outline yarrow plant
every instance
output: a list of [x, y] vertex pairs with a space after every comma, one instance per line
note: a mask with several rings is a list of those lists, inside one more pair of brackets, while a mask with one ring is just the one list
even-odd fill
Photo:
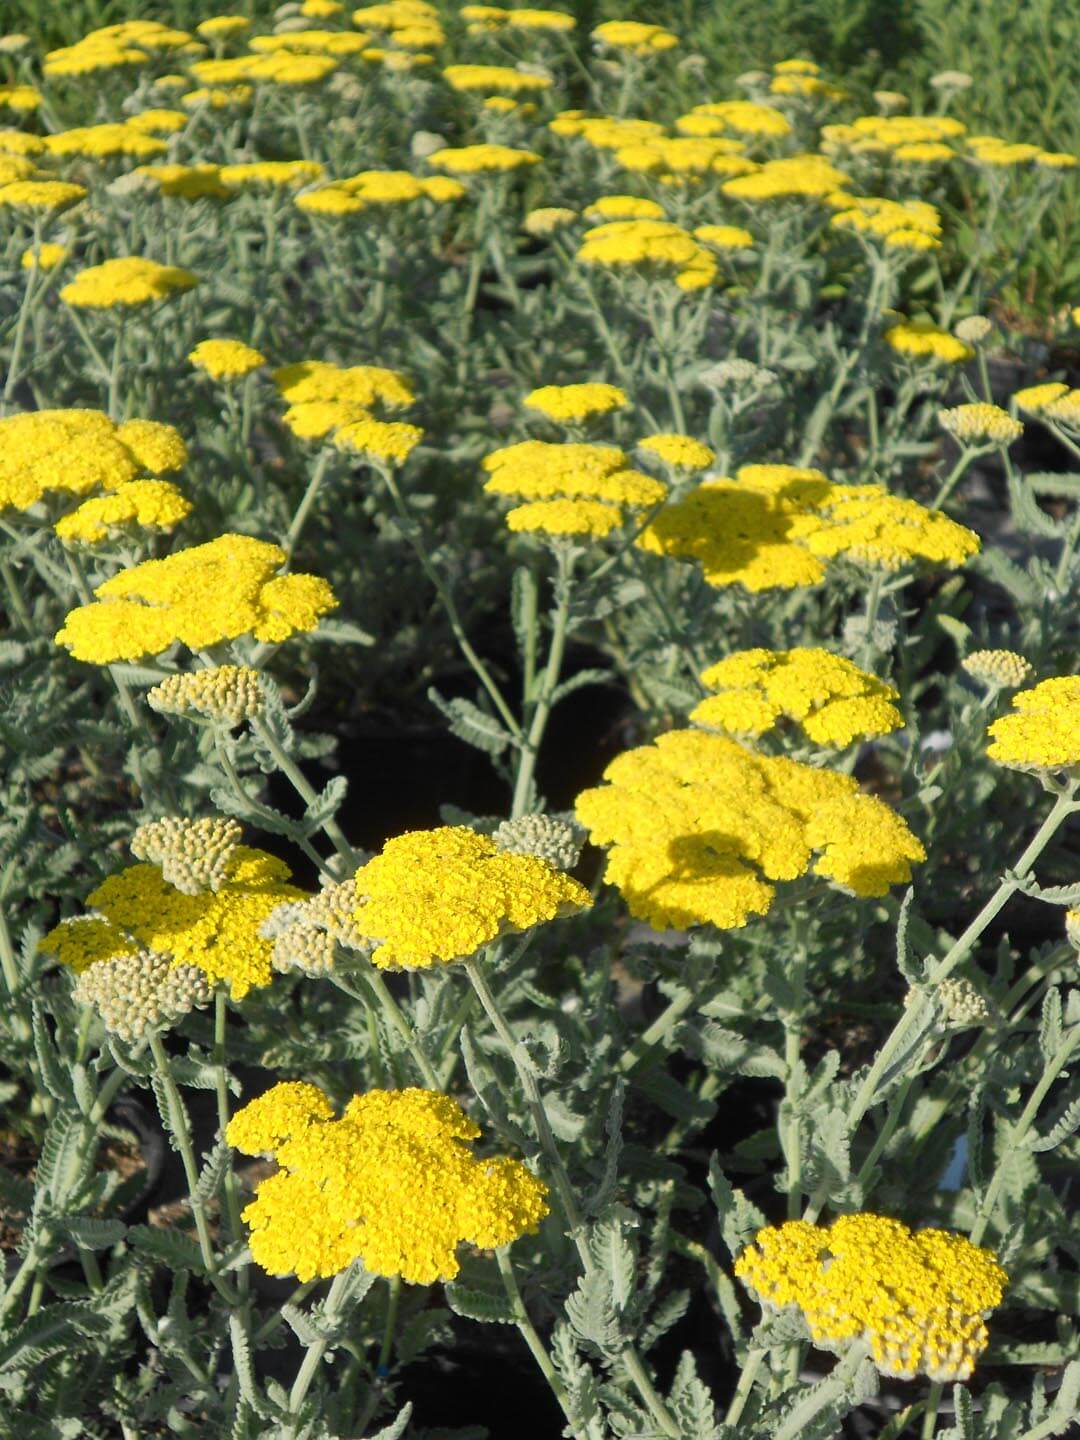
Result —
[[1002, 23], [974, 6], [533, 6], [304, 0], [282, 6], [34, 6], [15, 0], [0, 61], [0, 1439], [475, 1440], [518, 1433], [571, 1440], [1051, 1440], [1080, 1422], [1076, 1232], [1080, 753], [1080, 437], [1074, 92], [1078, 28], [1068, 8], [1033, 0]]

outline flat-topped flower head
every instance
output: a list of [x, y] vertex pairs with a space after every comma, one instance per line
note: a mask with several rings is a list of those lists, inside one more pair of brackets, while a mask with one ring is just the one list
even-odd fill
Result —
[[171, 964], [199, 966], [211, 983], [228, 981], [233, 999], [241, 1000], [253, 986], [269, 985], [272, 975], [272, 944], [260, 934], [262, 924], [281, 903], [306, 899], [304, 892], [287, 883], [290, 872], [284, 862], [260, 850], [239, 846], [232, 851], [225, 876], [217, 889], [188, 895], [169, 883], [155, 863], [136, 864], [110, 876], [86, 898], [90, 915], [62, 922], [44, 937], [40, 947], [80, 974], [100, 960], [145, 949], [168, 956]]
[[41, 179], [23, 179], [0, 184], [0, 210], [25, 211], [32, 215], [58, 214], [87, 197], [87, 190], [81, 185], [57, 180]]
[[657, 24], [630, 20], [610, 20], [592, 29], [592, 37], [602, 46], [617, 50], [622, 50], [639, 57], [664, 52], [677, 46], [679, 42], [677, 35]]
[[956, 364], [968, 361], [974, 357], [973, 349], [954, 335], [936, 326], [928, 320], [896, 323], [885, 332], [885, 341], [896, 353], [917, 361], [924, 361], [935, 364]]
[[1008, 1278], [992, 1252], [974, 1245], [962, 1235], [937, 1229], [913, 1231], [899, 1221], [874, 1214], [850, 1214], [823, 1228], [798, 1219], [761, 1230], [735, 1262], [735, 1272], [767, 1312], [795, 1308], [804, 1317], [815, 1346], [841, 1353], [854, 1342], [866, 1343], [880, 1373], [904, 1379], [922, 1374], [939, 1383], [966, 1381], [989, 1341], [985, 1319], [1003, 1300]]
[[795, 199], [822, 199], [845, 188], [850, 182], [849, 177], [824, 156], [816, 154], [803, 154], [768, 161], [750, 172], [725, 181], [721, 187], [725, 196], [750, 202]]
[[336, 430], [333, 443], [337, 449], [362, 456], [383, 466], [392, 467], [403, 464], [424, 437], [424, 432], [420, 427], [402, 422], [384, 422], [371, 417], [352, 420]]
[[966, 673], [990, 689], [1018, 688], [1033, 677], [1034, 669], [1027, 659], [1013, 651], [1006, 650], [980, 649], [969, 653], [960, 663]]
[[293, 405], [315, 402], [338, 402], [369, 410], [381, 408], [392, 410], [408, 408], [415, 402], [415, 395], [407, 378], [398, 371], [376, 366], [343, 367], [327, 362], [311, 360], [295, 363], [272, 371], [272, 377], [281, 395]]
[[583, 499], [553, 499], [528, 502], [514, 507], [506, 515], [506, 527], [513, 532], [545, 535], [555, 537], [605, 538], [622, 525], [625, 518], [620, 508], [602, 501]]
[[424, 968], [466, 959], [502, 934], [515, 933], [588, 907], [592, 903], [587, 889], [534, 855], [504, 853], [492, 839], [463, 826], [408, 832], [387, 842], [381, 853], [358, 870], [355, 879], [358, 902], [354, 917], [358, 933], [379, 943], [371, 958], [380, 968]]
[[601, 197], [593, 201], [582, 212], [586, 220], [663, 219], [665, 214], [663, 207], [657, 201], [631, 195], [616, 194]]
[[[792, 124], [776, 106], [748, 100], [729, 100], [718, 102], [707, 102], [695, 105], [689, 113], [677, 119], [675, 128], [686, 134], [717, 134], [724, 130], [731, 130], [742, 135], [784, 137], [792, 133]], [[707, 128], [702, 128], [701, 122], [710, 122]]]
[[524, 406], [536, 410], [557, 422], [573, 424], [594, 416], [603, 415], [625, 408], [629, 403], [628, 396], [621, 388], [605, 383], [590, 382], [574, 384], [544, 386], [529, 392], [524, 398]]
[[798, 648], [786, 651], [754, 649], [737, 652], [705, 670], [700, 677], [703, 684], [718, 692], [699, 703], [689, 716], [695, 723], [732, 734], [757, 737], [774, 729], [785, 720], [793, 721], [815, 745], [838, 748], [901, 728], [905, 720], [894, 704], [899, 693], [890, 685], [841, 656], [816, 648]]
[[445, 67], [442, 73], [450, 87], [456, 91], [500, 95], [515, 95], [539, 92], [551, 88], [553, 82], [550, 76], [528, 72], [508, 66], [477, 64], [458, 64]]
[[218, 177], [227, 188], [237, 189], [267, 187], [272, 188], [285, 188], [303, 185], [323, 178], [326, 169], [320, 162], [304, 160], [286, 161], [264, 161], [244, 162], [221, 166]]
[[455, 174], [486, 174], [507, 173], [541, 163], [542, 157], [533, 151], [496, 144], [478, 144], [464, 147], [446, 147], [435, 152], [428, 157], [428, 164], [435, 168], [448, 170]]
[[56, 268], [64, 262], [70, 254], [70, 247], [61, 243], [45, 242], [27, 248], [22, 254], [20, 260], [21, 267], [25, 270], [49, 271]]
[[170, 675], [146, 692], [147, 703], [158, 713], [171, 716], [198, 717], [231, 729], [262, 714], [265, 708], [265, 696], [259, 672], [250, 666], [220, 665], [196, 671]]
[[187, 462], [187, 449], [181, 436], [171, 425], [135, 419], [118, 425], [101, 411], [85, 409], [32, 411], [0, 420], [0, 509], [26, 510], [52, 492], [83, 497], [98, 489], [116, 492], [147, 470], [156, 475], [177, 470]]
[[670, 276], [679, 288], [691, 291], [707, 287], [718, 275], [716, 258], [684, 228], [669, 221], [645, 218], [608, 221], [587, 231], [575, 256], [579, 262], [621, 272], [625, 270], [639, 272], [645, 277]]
[[963, 405], [938, 411], [938, 421], [942, 428], [962, 444], [970, 446], [993, 445], [1005, 448], [1023, 435], [1023, 425], [1004, 410], [996, 405], [978, 402]]
[[273, 1087], [237, 1112], [226, 1131], [227, 1142], [247, 1153], [270, 1154], [279, 1169], [259, 1185], [256, 1197], [244, 1212], [254, 1262], [273, 1275], [295, 1274], [300, 1281], [331, 1277], [358, 1260], [370, 1272], [419, 1284], [452, 1280], [459, 1272], [457, 1250], [461, 1243], [494, 1250], [535, 1229], [548, 1212], [547, 1187], [516, 1160], [503, 1156], [477, 1158], [470, 1147], [481, 1131], [454, 1100], [440, 1093], [421, 1089], [375, 1090], [354, 1096], [337, 1119], [325, 1095], [313, 1085], [287, 1081]]
[[1004, 765], [1025, 770], [1052, 770], [1080, 765], [1080, 676], [1067, 676], [1048, 679], [1012, 697], [1012, 712], [990, 724], [989, 733], [994, 738], [986, 751], [990, 758]]
[[134, 307], [169, 298], [192, 288], [199, 283], [198, 277], [182, 267], [165, 265], [140, 257], [127, 257], [107, 261], [79, 272], [71, 282], [60, 290], [60, 299], [77, 308], [107, 309]]
[[573, 223], [577, 218], [577, 211], [566, 207], [547, 206], [531, 210], [525, 216], [521, 227], [526, 233], [539, 237], [545, 237], [553, 234]]
[[724, 929], [743, 927], [751, 916], [767, 914], [775, 895], [775, 884], [811, 873], [827, 878], [845, 891], [860, 896], [884, 895], [890, 886], [910, 879], [911, 865], [926, 858], [923, 847], [901, 818], [879, 799], [864, 794], [851, 776], [785, 759], [764, 757], [725, 737], [696, 730], [665, 732], [655, 743], [623, 753], [603, 772], [606, 784], [581, 793], [575, 811], [596, 844], [609, 847], [606, 879], [619, 888], [632, 914], [659, 930], [709, 924]]
[[1065, 397], [1069, 392], [1069, 386], [1060, 382], [1048, 382], [1022, 389], [1014, 393], [1012, 398], [1017, 408], [1030, 413], [1039, 414], [1049, 406]]
[[280, 547], [247, 536], [225, 535], [214, 541], [121, 571], [95, 588], [100, 600], [71, 610], [56, 637], [78, 659], [100, 664], [159, 655], [177, 641], [196, 651], [245, 635], [274, 644], [315, 628], [320, 617], [339, 604], [328, 583], [319, 577], [302, 573], [276, 574], [288, 558]]
[[242, 378], [266, 364], [266, 360], [262, 353], [240, 341], [228, 339], [209, 339], [198, 343], [188, 356], [190, 363], [214, 379], [227, 381]]
[[636, 448], [674, 470], [690, 473], [708, 468], [716, 460], [716, 454], [709, 446], [691, 437], [675, 433], [660, 433], [638, 440]]
[[110, 494], [85, 500], [73, 511], [59, 519], [54, 526], [55, 532], [66, 545], [95, 545], [134, 531], [153, 531], [164, 533], [172, 530], [191, 513], [193, 505], [176, 485], [164, 480], [137, 480], [124, 483]]

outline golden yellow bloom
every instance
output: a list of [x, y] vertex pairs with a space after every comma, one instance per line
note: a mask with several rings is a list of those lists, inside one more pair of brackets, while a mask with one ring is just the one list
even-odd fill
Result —
[[677, 46], [679, 41], [677, 36], [660, 25], [628, 20], [612, 20], [595, 27], [591, 33], [594, 39], [604, 46], [624, 50], [639, 57], [668, 50]]
[[0, 184], [0, 208], [23, 209], [34, 212], [58, 213], [85, 198], [87, 191], [82, 185], [60, 181], [26, 179]]
[[156, 864], [138, 863], [110, 876], [87, 897], [86, 905], [100, 915], [63, 922], [42, 939], [40, 948], [55, 955], [78, 974], [99, 960], [144, 948], [169, 956], [173, 964], [197, 965], [211, 981], [228, 981], [233, 999], [241, 1000], [253, 986], [267, 986], [272, 978], [272, 943], [260, 934], [261, 925], [281, 902], [306, 899], [304, 892], [287, 883], [290, 871], [282, 860], [258, 850], [239, 845], [234, 852], [219, 890], [186, 895], [167, 882]]
[[303, 0], [299, 12], [307, 18], [328, 19], [340, 14], [344, 11], [345, 5], [339, 0]]
[[100, 600], [71, 610], [56, 637], [78, 659], [99, 664], [158, 655], [178, 641], [196, 651], [248, 634], [263, 642], [280, 643], [294, 634], [315, 629], [319, 618], [339, 604], [326, 580], [310, 574], [275, 575], [287, 559], [280, 547], [242, 535], [224, 535], [217, 540], [121, 571], [95, 588]]
[[736, 652], [701, 673], [702, 684], [721, 693], [701, 701], [689, 716], [699, 724], [738, 735], [760, 736], [787, 719], [793, 721], [816, 745], [843, 748], [854, 741], [888, 733], [904, 726], [903, 716], [893, 703], [899, 693], [890, 685], [844, 658], [818, 648], [798, 648], [786, 651], [755, 649]]
[[698, 288], [710, 284], [717, 274], [717, 264], [711, 253], [680, 226], [666, 221], [647, 219], [609, 221], [586, 232], [576, 258], [582, 263], [599, 265], [619, 270], [625, 267], [651, 272], [672, 274], [676, 285], [686, 289]]
[[275, 188], [306, 184], [323, 177], [326, 168], [319, 162], [303, 160], [287, 161], [265, 161], [247, 162], [222, 166], [219, 172], [220, 181], [230, 189], [265, 185]]
[[250, 43], [251, 51], [271, 54], [282, 52], [291, 52], [303, 55], [355, 55], [365, 49], [369, 42], [367, 36], [353, 32], [307, 29], [295, 31], [288, 31], [272, 35], [260, 35], [253, 38]]
[[[542, 501], [558, 498], [570, 500], [600, 500], [612, 505], [642, 508], [658, 504], [667, 495], [667, 487], [662, 481], [630, 468], [627, 454], [617, 447], [603, 445], [551, 443], [532, 440], [501, 448], [485, 457], [483, 468], [491, 474], [484, 487], [488, 493]], [[571, 516], [574, 512], [564, 509], [560, 511], [531, 511], [527, 513]]]
[[869, 1213], [843, 1215], [826, 1228], [796, 1220], [761, 1230], [736, 1261], [735, 1272], [766, 1310], [795, 1307], [803, 1314], [815, 1346], [841, 1352], [856, 1340], [867, 1343], [877, 1368], [885, 1375], [907, 1378], [923, 1373], [938, 1383], [966, 1381], [989, 1340], [984, 1318], [1002, 1302], [1008, 1279], [993, 1254], [958, 1234], [930, 1228], [914, 1232], [899, 1221]]
[[715, 248], [723, 250], [735, 250], [751, 248], [755, 242], [750, 232], [741, 227], [713, 224], [704, 224], [696, 227], [692, 233], [695, 239]]
[[381, 853], [357, 871], [355, 881], [359, 904], [353, 916], [359, 933], [379, 943], [371, 958], [379, 968], [424, 968], [468, 958], [502, 934], [518, 932], [591, 906], [590, 894], [583, 886], [536, 856], [502, 853], [491, 838], [464, 827], [440, 827], [432, 830], [409, 832], [386, 842]]
[[665, 211], [657, 201], [640, 197], [619, 194], [601, 197], [593, 201], [582, 213], [587, 220], [663, 219]]
[[229, 199], [234, 192], [222, 183], [220, 177], [220, 165], [210, 164], [189, 166], [182, 164], [165, 163], [137, 167], [133, 173], [147, 176], [156, 181], [163, 196], [193, 201], [202, 198]]
[[147, 703], [158, 713], [188, 717], [196, 715], [215, 723], [233, 728], [261, 714], [265, 707], [265, 699], [259, 672], [249, 666], [220, 665], [191, 672], [170, 675], [146, 692]]
[[557, 422], [574, 423], [595, 415], [606, 414], [625, 407], [629, 402], [626, 392], [610, 384], [591, 382], [558, 386], [550, 385], [531, 391], [524, 398], [525, 407], [539, 411]]
[[187, 358], [195, 367], [202, 370], [213, 379], [230, 380], [243, 377], [266, 364], [266, 359], [259, 351], [237, 340], [223, 339], [210, 339], [199, 342]]
[[187, 126], [189, 118], [184, 112], [170, 109], [149, 109], [130, 117], [126, 122], [127, 127], [139, 132], [153, 135], [178, 133]]
[[1032, 413], [1037, 414], [1069, 393], [1069, 386], [1060, 382], [1048, 382], [1016, 391], [1012, 398], [1019, 409]]
[[577, 211], [564, 207], [541, 207], [526, 213], [521, 228], [526, 232], [535, 236], [548, 236], [577, 220]]
[[282, 422], [297, 438], [305, 440], [321, 440], [340, 427], [372, 418], [366, 407], [347, 401], [327, 400], [302, 402], [291, 405], [282, 417]]
[[546, 1186], [517, 1161], [505, 1156], [477, 1159], [468, 1144], [481, 1133], [456, 1102], [441, 1093], [413, 1088], [392, 1091], [374, 1090], [352, 1097], [341, 1118], [336, 1120], [323, 1092], [302, 1081], [280, 1083], [236, 1112], [225, 1133], [230, 1144], [249, 1153], [270, 1153], [279, 1169], [259, 1185], [255, 1200], [244, 1210], [254, 1261], [272, 1274], [295, 1274], [301, 1281], [330, 1277], [359, 1260], [367, 1271], [421, 1284], [452, 1280], [459, 1271], [456, 1249], [462, 1242], [487, 1249], [498, 1248], [535, 1229], [548, 1212]]
[[638, 119], [607, 116], [590, 116], [579, 110], [568, 110], [559, 113], [547, 126], [556, 135], [567, 137], [580, 137], [596, 148], [616, 150], [632, 143], [660, 138], [665, 134], [664, 127], [657, 122]]
[[70, 255], [70, 248], [62, 244], [45, 242], [35, 247], [31, 246], [23, 252], [20, 260], [21, 268], [29, 270], [39, 269], [47, 272], [60, 265]]
[[672, 183], [678, 176], [737, 176], [756, 172], [758, 166], [741, 154], [743, 141], [725, 138], [677, 138], [660, 137], [622, 146], [616, 152], [616, 162], [626, 169], [655, 175], [663, 183]]
[[955, 154], [951, 147], [941, 142], [928, 141], [907, 144], [896, 147], [892, 152], [895, 159], [903, 162], [927, 164], [941, 163], [954, 158]]
[[721, 187], [724, 194], [730, 197], [751, 201], [796, 198], [822, 198], [842, 189], [849, 183], [849, 177], [829, 162], [824, 156], [816, 154], [804, 154], [767, 161], [753, 173], [742, 175], [727, 181]]
[[451, 88], [457, 91], [515, 95], [542, 91], [550, 88], [553, 82], [550, 77], [526, 72], [507, 66], [472, 64], [459, 64], [445, 67], [442, 73]]
[[977, 445], [990, 444], [1006, 446], [1022, 436], [1024, 426], [998, 406], [981, 402], [961, 405], [950, 409], [943, 409], [938, 412], [938, 420], [943, 429], [965, 445]]
[[461, 174], [503, 173], [541, 163], [542, 157], [532, 151], [495, 144], [479, 144], [458, 148], [446, 147], [428, 157], [428, 163], [436, 168], [449, 170]]
[[0, 85], [0, 109], [8, 109], [21, 113], [33, 112], [41, 105], [43, 97], [34, 86], [19, 84]]
[[196, 32], [208, 38], [217, 38], [239, 34], [250, 28], [251, 22], [247, 17], [235, 15], [222, 15], [208, 18], [195, 26]]
[[612, 505], [599, 501], [587, 499], [559, 499], [528, 502], [513, 508], [506, 514], [506, 525], [514, 533], [537, 533], [555, 536], [585, 536], [598, 539], [604, 538], [623, 522], [623, 513]]
[[962, 668], [973, 678], [992, 688], [1017, 688], [1034, 676], [1033, 666], [1022, 656], [1009, 650], [982, 649], [971, 652], [961, 662]]
[[[792, 133], [791, 123], [781, 111], [770, 105], [748, 100], [731, 100], [720, 102], [708, 102], [694, 106], [691, 112], [676, 120], [676, 128], [687, 134], [717, 134], [722, 129], [730, 129], [742, 134], [756, 136], [784, 137]], [[701, 122], [707, 122], [710, 128], [701, 128]]]
[[89, 499], [55, 523], [55, 532], [65, 544], [96, 544], [108, 539], [111, 531], [134, 527], [165, 532], [171, 530], [192, 511], [192, 504], [174, 484], [159, 480], [135, 480], [121, 485], [109, 495]]
[[212, 110], [225, 109], [250, 103], [254, 95], [253, 86], [245, 84], [237, 84], [232, 86], [218, 87], [198, 87], [188, 91], [181, 96], [181, 103], [191, 110], [205, 105]]
[[71, 47], [64, 47], [47, 53], [42, 66], [43, 74], [48, 77], [78, 76], [99, 71], [146, 64], [150, 60], [145, 50], [117, 41], [91, 41], [89, 36]]
[[646, 437], [637, 443], [637, 448], [655, 457], [672, 468], [690, 471], [704, 470], [716, 460], [715, 452], [708, 446], [688, 436], [671, 433], [661, 433]]
[[143, 159], [166, 153], [167, 144], [129, 124], [106, 123], [87, 127], [81, 127], [59, 132], [46, 138], [47, 151], [54, 156], [74, 154], [94, 158], [105, 158], [117, 155], [124, 155]]
[[892, 572], [917, 562], [952, 569], [968, 561], [980, 548], [978, 535], [938, 511], [930, 510], [909, 499], [891, 495], [882, 486], [835, 486], [831, 497], [821, 506], [826, 522], [805, 537], [807, 545], [816, 555], [827, 558], [844, 557], [860, 565]]
[[304, 212], [338, 218], [357, 214], [367, 208], [366, 202], [351, 193], [340, 185], [327, 185], [314, 190], [303, 192], [295, 198], [294, 204]]
[[78, 272], [73, 280], [60, 290], [60, 298], [70, 305], [80, 308], [104, 309], [118, 307], [132, 307], [163, 299], [190, 289], [199, 283], [197, 276], [180, 267], [162, 265], [142, 257], [135, 256], [109, 260]]
[[45, 141], [41, 137], [25, 131], [7, 128], [0, 128], [0, 156], [35, 156], [45, 151]]
[[1080, 675], [1050, 678], [1030, 689], [1019, 692], [1012, 697], [1012, 712], [996, 720], [988, 729], [993, 739], [986, 752], [991, 759], [1008, 766], [1023, 769], [1054, 769], [1071, 767], [1080, 764]]
[[610, 846], [606, 878], [620, 890], [632, 914], [659, 930], [709, 924], [726, 929], [743, 927], [751, 915], [765, 915], [773, 902], [776, 882], [812, 872], [859, 896], [884, 895], [891, 884], [908, 882], [912, 863], [925, 859], [924, 849], [902, 820], [881, 800], [862, 793], [853, 777], [782, 758], [764, 757], [725, 737], [694, 729], [663, 733], [655, 743], [623, 753], [604, 771], [605, 785], [581, 793], [576, 804], [577, 817], [589, 830], [594, 844]]
[[0, 508], [27, 509], [52, 490], [83, 497], [98, 488], [114, 491], [146, 470], [160, 473], [180, 468], [188, 456], [181, 436], [170, 426], [134, 420], [119, 427], [100, 410], [38, 410], [0, 420]]
[[518, 28], [535, 31], [569, 32], [575, 28], [576, 22], [574, 17], [561, 11], [526, 8], [508, 10], [498, 6], [482, 5], [465, 5], [459, 12], [462, 18], [469, 22], [467, 28], [472, 32], [496, 31], [502, 28]]
[[954, 364], [965, 362], [975, 356], [972, 348], [948, 332], [940, 329], [927, 320], [917, 320], [893, 325], [885, 333], [884, 339], [889, 346], [899, 354], [933, 363]]
[[420, 427], [402, 422], [384, 422], [371, 417], [351, 421], [337, 430], [333, 443], [337, 449], [364, 456], [388, 466], [403, 464], [423, 438], [424, 432]]
[[898, 201], [878, 196], [851, 196], [842, 192], [829, 200], [838, 207], [830, 222], [835, 228], [856, 230], [865, 235], [882, 240], [888, 246], [917, 249], [933, 248], [938, 244], [942, 229], [940, 214], [934, 206], [919, 200]]
[[311, 360], [299, 362], [272, 371], [272, 378], [283, 397], [294, 404], [316, 401], [337, 401], [367, 409], [379, 406], [394, 410], [410, 407], [415, 401], [415, 396], [406, 377], [399, 372], [385, 368], [372, 366], [339, 367], [331, 363]]

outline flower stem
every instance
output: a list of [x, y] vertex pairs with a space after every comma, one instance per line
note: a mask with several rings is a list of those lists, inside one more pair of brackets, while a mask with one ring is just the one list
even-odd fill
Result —
[[752, 1348], [747, 1352], [737, 1386], [724, 1419], [724, 1426], [734, 1427], [741, 1417], [751, 1393], [759, 1370], [768, 1353], [766, 1349]]
[[823, 1410], [841, 1397], [866, 1355], [865, 1347], [860, 1343], [854, 1343], [828, 1377], [815, 1386], [789, 1411], [786, 1419], [775, 1432], [772, 1440], [798, 1440], [813, 1419]]
[[320, 453], [307, 486], [294, 515], [282, 544], [290, 563], [302, 532], [316, 500], [332, 454], [330, 446], [324, 446]]
[[[249, 722], [253, 731], [270, 752], [277, 766], [289, 781], [307, 806], [314, 805], [318, 800], [318, 794], [293, 759], [284, 749], [265, 723], [259, 717], [253, 717]], [[332, 816], [322, 821], [321, 828], [348, 869], [355, 867], [355, 853], [337, 822]]]
[[556, 606], [547, 661], [538, 694], [520, 754], [512, 802], [511, 818], [517, 818], [526, 812], [534, 800], [534, 775], [542, 739], [552, 707], [554, 695], [560, 676], [565, 650], [572, 593], [573, 558], [568, 551], [560, 547], [558, 552], [555, 591]]
[[[308, 1347], [289, 1396], [288, 1411], [290, 1419], [284, 1431], [283, 1440], [291, 1440], [298, 1430], [296, 1419], [330, 1343], [320, 1338]], [[324, 1319], [328, 1321], [335, 1317], [350, 1286], [351, 1269], [347, 1269], [335, 1275], [324, 1305]]]
[[514, 1275], [507, 1247], [500, 1247], [495, 1253], [507, 1298], [514, 1314], [516, 1325], [529, 1348], [539, 1368], [563, 1412], [575, 1437], [578, 1433], [567, 1393], [541, 1340], [530, 1319]]

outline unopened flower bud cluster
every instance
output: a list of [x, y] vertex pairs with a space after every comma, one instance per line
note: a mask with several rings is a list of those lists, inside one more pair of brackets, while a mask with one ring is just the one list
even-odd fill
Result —
[[263, 937], [273, 941], [272, 963], [275, 970], [285, 972], [295, 969], [311, 975], [324, 974], [334, 967], [336, 945], [360, 951], [370, 950], [370, 945], [356, 928], [353, 917], [357, 902], [355, 881], [351, 878], [337, 884], [328, 885], [308, 901], [280, 905], [271, 914], [260, 930]]
[[1023, 656], [1008, 650], [981, 649], [970, 653], [962, 662], [962, 668], [973, 678], [990, 687], [1003, 688], [1016, 688], [1026, 683], [1034, 673], [1032, 666]]
[[208, 890], [216, 893], [227, 878], [229, 868], [242, 835], [241, 827], [237, 821], [220, 817], [193, 820], [182, 817], [170, 816], [140, 826], [133, 835], [130, 847], [136, 858], [160, 866], [163, 878], [184, 895], [198, 895]]
[[985, 403], [972, 403], [938, 411], [938, 421], [942, 428], [964, 445], [1009, 445], [1023, 434], [1023, 425], [998, 406]]
[[496, 847], [505, 853], [534, 855], [562, 871], [571, 871], [579, 862], [585, 834], [576, 825], [550, 815], [530, 814], [500, 823], [491, 834]]
[[993, 328], [992, 322], [986, 317], [981, 315], [972, 315], [962, 320], [955, 325], [953, 332], [956, 337], [964, 343], [970, 345], [978, 345], [989, 336]]
[[147, 701], [153, 709], [163, 714], [186, 716], [197, 715], [231, 728], [260, 715], [266, 705], [259, 674], [255, 669], [245, 666], [222, 665], [190, 673], [171, 675], [147, 692]]
[[206, 973], [198, 966], [187, 964], [173, 965], [167, 955], [147, 950], [140, 950], [133, 954], [121, 954], [93, 964], [78, 977], [73, 992], [74, 1000], [95, 1010], [110, 1033], [127, 1042], [141, 1041], [151, 1032], [169, 1028], [193, 1008], [207, 1004], [213, 992]]

